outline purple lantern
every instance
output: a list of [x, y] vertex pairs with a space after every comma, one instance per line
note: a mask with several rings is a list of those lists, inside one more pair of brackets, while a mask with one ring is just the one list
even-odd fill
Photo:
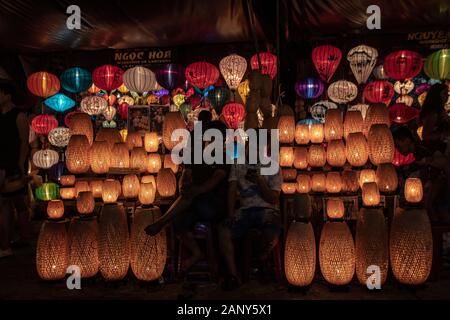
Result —
[[153, 94], [158, 97], [161, 98], [162, 96], [169, 95], [169, 90], [162, 88], [164, 89], [157, 90], [159, 91], [154, 91]]
[[184, 67], [176, 64], [167, 64], [156, 70], [155, 74], [158, 84], [164, 88], [171, 91], [178, 86], [184, 85], [185, 77], [185, 72]]
[[423, 93], [427, 91], [431, 88], [431, 85], [427, 83], [422, 83], [424, 84], [421, 84], [416, 87], [415, 92], [417, 95], [421, 95]]
[[304, 78], [306, 79], [299, 80], [295, 85], [295, 89], [297, 94], [301, 97], [305, 99], [313, 99], [317, 98], [323, 93], [324, 87], [323, 83], [319, 79], [315, 78]]

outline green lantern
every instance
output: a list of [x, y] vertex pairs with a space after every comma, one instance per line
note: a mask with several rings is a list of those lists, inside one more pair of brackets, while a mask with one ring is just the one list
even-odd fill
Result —
[[448, 80], [450, 79], [450, 49], [443, 49], [433, 53], [427, 57], [424, 66], [424, 70], [427, 76], [431, 78], [431, 79]]
[[185, 119], [187, 119], [187, 117], [188, 113], [192, 112], [192, 108], [191, 104], [187, 103], [183, 103], [179, 108], [180, 111]]
[[35, 192], [36, 196], [36, 198], [42, 201], [48, 201], [57, 199], [59, 194], [59, 188], [57, 184], [53, 183], [44, 183], [43, 185], [37, 188]]

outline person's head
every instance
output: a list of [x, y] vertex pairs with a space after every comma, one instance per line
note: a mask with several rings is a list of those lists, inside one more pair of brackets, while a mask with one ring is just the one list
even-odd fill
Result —
[[415, 152], [415, 142], [414, 137], [410, 129], [406, 126], [397, 127], [395, 131], [394, 129], [393, 136], [394, 140], [396, 149], [403, 155], [405, 156], [411, 153]]
[[201, 121], [204, 125], [210, 123], [212, 119], [212, 115], [211, 112], [207, 111], [208, 110], [203, 110], [199, 113], [198, 117], [198, 121]]
[[2, 106], [10, 102], [12, 102], [12, 99], [15, 94], [15, 88], [13, 84], [9, 82], [0, 80], [0, 106]]
[[422, 119], [432, 113], [440, 114], [445, 111], [444, 107], [448, 99], [448, 89], [447, 85], [440, 83], [432, 85], [427, 94], [423, 104], [420, 114], [420, 118]]

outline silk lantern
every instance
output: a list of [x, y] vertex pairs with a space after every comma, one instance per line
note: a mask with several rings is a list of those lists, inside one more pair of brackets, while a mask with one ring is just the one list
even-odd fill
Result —
[[86, 215], [90, 214], [94, 211], [95, 205], [95, 201], [93, 195], [91, 191], [83, 191], [85, 192], [80, 192], [77, 197], [76, 204], [77, 212], [81, 215]]
[[92, 172], [99, 174], [104, 174], [108, 172], [111, 164], [111, 153], [110, 148], [108, 142], [104, 141], [95, 141], [92, 145], [90, 152], [90, 164]]
[[44, 71], [40, 71], [42, 72], [37, 72], [30, 75], [27, 79], [27, 86], [30, 92], [39, 97], [46, 98], [56, 94], [60, 89], [60, 82], [58, 78], [54, 75]]
[[232, 90], [236, 90], [241, 82], [242, 79], [246, 71], [247, 67], [247, 63], [246, 59], [236, 54], [231, 55], [227, 56], [222, 59], [219, 64], [220, 71], [228, 86]]
[[394, 89], [393, 85], [389, 82], [385, 80], [377, 80], [366, 85], [363, 92], [364, 98], [368, 101], [372, 103], [382, 103], [388, 106], [394, 95]]
[[378, 55], [378, 51], [374, 48], [369, 46], [364, 45], [360, 45], [353, 48], [348, 52], [347, 57], [348, 62], [349, 60], [350, 67], [358, 83], [358, 84], [365, 83], [369, 77], [376, 64]]
[[326, 212], [328, 219], [341, 219], [344, 217], [345, 211], [344, 203], [343, 203], [342, 199], [336, 198], [328, 198], [326, 204]]
[[402, 103], [398, 103], [388, 108], [389, 112], [390, 120], [393, 122], [400, 124], [405, 124], [413, 120], [419, 116], [419, 110], [415, 108], [406, 105], [406, 104]]
[[315, 99], [322, 95], [322, 94], [324, 90], [324, 86], [322, 82], [318, 79], [314, 78], [305, 78], [307, 79], [300, 80], [296, 82], [295, 86], [295, 90], [298, 96], [299, 96], [305, 99]]
[[326, 191], [326, 177], [324, 173], [313, 173], [311, 179], [311, 190], [314, 192], [321, 193]]
[[91, 191], [94, 198], [100, 198], [102, 197], [103, 189], [103, 181], [101, 180], [93, 180], [89, 181], [89, 186]]
[[71, 187], [73, 188], [60, 188], [60, 195], [61, 199], [65, 200], [69, 200], [74, 199], [76, 194], [75, 192], [75, 188]]
[[[235, 103], [233, 102], [231, 103], [227, 103], [224, 107], [222, 111], [222, 115], [224, 118], [225, 122], [229, 128], [236, 129], [238, 129], [241, 122], [244, 120], [245, 116], [245, 109], [243, 105], [239, 103]], [[294, 123], [294, 129], [295, 127], [295, 121]]]
[[46, 182], [36, 189], [35, 192], [36, 198], [42, 201], [49, 201], [57, 199], [57, 198], [59, 194], [59, 189], [58, 185], [54, 183], [50, 183]]
[[347, 137], [346, 144], [346, 150], [345, 152], [347, 160], [349, 164], [355, 167], [359, 167], [365, 165], [368, 159], [369, 154], [369, 150], [366, 139], [362, 133], [352, 133]]
[[63, 94], [59, 93], [57, 94], [52, 96], [48, 98], [44, 101], [45, 104], [53, 110], [57, 112], [62, 113], [74, 107], [76, 103], [75, 102], [75, 101]]
[[172, 154], [166, 154], [164, 155], [163, 166], [164, 168], [168, 168], [172, 170], [175, 175], [177, 173], [179, 168], [178, 165], [173, 162], [172, 158]]
[[411, 153], [406, 156], [402, 155], [397, 149], [395, 149], [394, 154], [394, 158], [392, 162], [395, 166], [404, 166], [408, 165], [412, 163], [416, 160], [413, 154], [414, 153]]
[[200, 89], [204, 89], [214, 84], [218, 80], [219, 76], [219, 71], [215, 66], [210, 63], [206, 62], [195, 62], [188, 65], [185, 72], [185, 76], [187, 80], [191, 85]]
[[324, 138], [324, 129], [322, 124], [321, 123], [317, 124], [311, 124], [309, 132], [311, 143], [322, 143]]
[[328, 88], [327, 93], [330, 99], [335, 102], [340, 104], [347, 103], [353, 101], [357, 97], [358, 91], [357, 86], [351, 82], [344, 80], [340, 80], [331, 84]]
[[131, 91], [142, 94], [142, 93], [150, 91], [156, 88], [156, 77], [154, 73], [149, 69], [141, 66], [137, 66], [129, 69], [123, 74], [123, 82], [126, 87]]
[[303, 170], [307, 168], [308, 166], [308, 151], [306, 147], [296, 147], [298, 148], [294, 148], [294, 160], [293, 164], [296, 169], [300, 169]]
[[144, 142], [145, 150], [148, 152], [157, 152], [159, 147], [159, 143], [158, 134], [155, 132], [146, 132], [144, 136]]
[[140, 148], [135, 148], [131, 151], [130, 156], [130, 168], [134, 168], [138, 169], [140, 173], [142, 173], [146, 172], [147, 168], [147, 154], [144, 148], [142, 147]]
[[374, 165], [379, 165], [383, 163], [390, 163], [393, 161], [395, 148], [394, 144], [394, 140], [391, 132], [388, 127], [384, 124], [376, 124], [372, 125], [368, 135], [369, 157], [371, 161]]
[[353, 110], [355, 111], [347, 111], [345, 115], [344, 126], [343, 131], [344, 129], [344, 138], [347, 139], [347, 138], [350, 133], [363, 132], [364, 124], [363, 118], [361, 112], [357, 110]]
[[326, 191], [329, 193], [338, 193], [341, 191], [342, 187], [342, 181], [341, 176], [339, 172], [328, 172], [326, 178]]
[[140, 183], [138, 178], [136, 175], [130, 174], [132, 175], [128, 175], [124, 176], [122, 183], [122, 193], [125, 198], [135, 198], [139, 195], [139, 191]]
[[295, 142], [298, 144], [303, 145], [308, 144], [310, 140], [309, 127], [308, 125], [304, 124], [297, 124], [295, 128]]
[[98, 96], [88, 96], [84, 98], [83, 99], [80, 104], [80, 109], [84, 112], [91, 116], [99, 115], [103, 113], [106, 109], [108, 105], [107, 101], [103, 98]]
[[431, 54], [426, 58], [424, 66], [424, 71], [426, 75], [432, 79], [446, 80], [450, 80], [450, 49], [442, 49]]
[[274, 55], [268, 52], [261, 52], [252, 56], [250, 60], [251, 69], [254, 70], [260, 70], [263, 75], [269, 75], [272, 80], [274, 79], [277, 73], [277, 56]]
[[33, 164], [38, 168], [44, 169], [48, 169], [57, 163], [58, 163], [59, 158], [59, 154], [57, 152], [50, 149], [46, 149], [44, 150], [40, 150], [34, 153], [33, 158]]
[[393, 52], [385, 57], [383, 65], [385, 74], [389, 77], [396, 80], [412, 79], [419, 74], [422, 68], [423, 64], [422, 57], [416, 52], [411, 51], [407, 50], [401, 50], [399, 51]]
[[52, 200], [47, 203], [47, 214], [48, 218], [56, 220], [62, 218], [64, 214], [64, 205], [63, 201], [59, 200]]
[[154, 203], [156, 192], [156, 184], [152, 182], [144, 183], [143, 181], [140, 185], [138, 197], [139, 201], [142, 205], [150, 205]]
[[329, 141], [337, 139], [341, 139], [343, 135], [343, 127], [342, 114], [340, 110], [338, 109], [329, 109], [331, 110], [327, 110], [325, 117], [324, 131], [325, 141]]
[[321, 79], [326, 82], [329, 82], [336, 70], [339, 64], [342, 57], [342, 52], [336, 47], [329, 45], [323, 45], [313, 49], [312, 54], [312, 59], [316, 69]]
[[208, 99], [211, 103], [214, 108], [215, 111], [219, 114], [222, 112], [224, 104], [228, 100], [229, 96], [229, 91], [227, 88], [223, 87], [215, 87], [214, 89], [209, 92], [208, 93]]
[[52, 145], [56, 147], [63, 148], [67, 146], [69, 142], [70, 136], [70, 129], [68, 128], [62, 127], [58, 127], [51, 130], [48, 135], [48, 139], [51, 145]]
[[362, 189], [363, 184], [366, 183], [373, 182], [377, 182], [377, 177], [375, 171], [372, 169], [364, 169], [360, 171], [359, 176], [359, 185]]
[[93, 70], [92, 76], [94, 84], [99, 88], [107, 91], [111, 91], [120, 87], [123, 83], [123, 77], [124, 71], [118, 67], [110, 65], [104, 65]]
[[382, 104], [371, 104], [368, 109], [366, 117], [364, 121], [364, 127], [363, 132], [366, 137], [367, 137], [370, 129], [372, 125], [379, 124], [384, 124], [388, 126], [389, 128], [390, 124], [390, 121], [389, 112], [386, 106]]
[[163, 168], [158, 171], [156, 180], [157, 190], [159, 194], [162, 198], [169, 198], [174, 196], [176, 192], [177, 184], [176, 178], [171, 169]]
[[312, 167], [323, 167], [326, 163], [326, 157], [327, 159], [325, 148], [321, 145], [312, 145], [309, 147], [308, 154], [308, 164]]
[[87, 192], [91, 191], [89, 181], [85, 180], [77, 180], [75, 184], [75, 194], [77, 198], [81, 192]]
[[311, 188], [311, 179], [309, 175], [303, 174], [299, 174], [297, 177], [297, 189], [298, 193], [300, 193], [305, 194], [310, 192]]
[[66, 150], [66, 162], [67, 168], [71, 173], [75, 174], [79, 174], [84, 173], [88, 171], [90, 166], [90, 148], [88, 140], [85, 135], [75, 135], [77, 134], [71, 136], [69, 143]]
[[405, 200], [410, 203], [418, 203], [422, 201], [423, 195], [423, 189], [421, 180], [418, 178], [409, 178], [405, 180], [404, 190]]
[[121, 186], [119, 181], [112, 179], [106, 179], [103, 184], [102, 197], [103, 202], [106, 203], [111, 204], [116, 202], [121, 192]]
[[384, 80], [388, 79], [387, 75], [385, 74], [383, 64], [380, 64], [374, 68], [373, 73], [374, 77], [378, 80]]
[[88, 70], [81, 68], [77, 67], [73, 67], [66, 70], [61, 74], [60, 78], [63, 89], [71, 93], [80, 93], [88, 90], [92, 83], [92, 78], [91, 74]]
[[186, 129], [186, 124], [180, 112], [176, 111], [177, 112], [170, 112], [166, 113], [162, 131], [162, 138], [164, 145], [168, 150], [172, 150], [176, 146], [179, 141], [172, 141], [171, 137], [173, 132], [178, 129]]
[[96, 275], [99, 267], [98, 252], [98, 225], [96, 219], [78, 219], [76, 218], [71, 221], [68, 234], [69, 242], [69, 265], [75, 265], [80, 268], [81, 278], [90, 278]]
[[91, 119], [89, 115], [84, 113], [76, 113], [71, 117], [69, 125], [70, 133], [72, 135], [85, 135], [88, 141], [89, 145], [93, 145], [92, 144], [94, 137], [93, 125]]
[[129, 168], [130, 166], [130, 160], [128, 147], [126, 143], [115, 143], [112, 149], [111, 154], [111, 160], [110, 167], [113, 168]]
[[283, 182], [281, 185], [281, 191], [285, 194], [294, 194], [297, 190], [297, 183], [291, 182]]
[[397, 188], [398, 184], [398, 180], [397, 173], [393, 164], [389, 163], [384, 163], [386, 164], [381, 164], [377, 167], [376, 176], [377, 177], [376, 181], [380, 191], [385, 193], [394, 192]]
[[185, 81], [185, 70], [183, 66], [175, 64], [166, 64], [156, 70], [155, 72], [157, 83], [167, 90], [172, 90], [179, 86], [182, 86]]
[[31, 123], [32, 128], [35, 133], [40, 134], [46, 136], [48, 135], [50, 131], [57, 127], [58, 127], [58, 122], [54, 116], [52, 115], [48, 115], [42, 114], [44, 115], [39, 115], [34, 117]]
[[367, 182], [369, 183], [364, 183], [361, 188], [362, 188], [362, 197], [363, 205], [369, 207], [374, 206], [378, 206], [380, 202], [380, 195], [378, 187], [376, 183], [374, 182]]
[[63, 186], [73, 186], [75, 183], [76, 179], [74, 175], [65, 175], [60, 177], [60, 184]]
[[351, 193], [356, 193], [359, 189], [360, 188], [359, 183], [357, 172], [352, 170], [344, 170], [341, 175], [342, 181], [342, 192]]

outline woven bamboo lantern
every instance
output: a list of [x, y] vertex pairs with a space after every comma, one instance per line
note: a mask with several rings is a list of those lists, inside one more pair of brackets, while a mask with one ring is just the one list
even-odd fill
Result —
[[423, 195], [423, 189], [421, 180], [418, 178], [409, 178], [405, 180], [404, 190], [405, 200], [410, 203], [418, 203], [422, 201]]
[[360, 171], [359, 176], [359, 184], [361, 189], [364, 183], [375, 182], [377, 181], [377, 177], [375, 171], [372, 169], [364, 169]]
[[130, 132], [127, 134], [126, 143], [130, 152], [133, 148], [139, 148], [144, 146], [143, 144], [143, 140], [141, 134], [137, 132]]
[[63, 201], [59, 200], [52, 200], [47, 203], [47, 216], [51, 219], [59, 219], [63, 217], [64, 213], [64, 205]]
[[173, 132], [177, 129], [185, 129], [186, 125], [182, 114], [178, 111], [174, 112], [170, 112], [166, 113], [165, 118], [163, 123], [162, 136], [163, 141], [164, 145], [168, 150], [172, 150], [174, 146], [180, 142], [178, 141], [171, 141], [171, 136]]
[[311, 124], [309, 132], [311, 143], [322, 143], [324, 139], [324, 131], [323, 124], [319, 123], [314, 123], [316, 124]]
[[294, 148], [294, 160], [293, 164], [296, 169], [300, 169], [303, 170], [307, 168], [308, 166], [308, 151], [306, 147], [296, 147], [298, 148]]
[[300, 173], [297, 177], [297, 189], [298, 193], [300, 193], [305, 194], [310, 192], [311, 188], [311, 179], [309, 175], [301, 174]]
[[140, 183], [138, 177], [135, 175], [130, 174], [132, 175], [128, 175], [124, 176], [122, 183], [122, 192], [124, 197], [127, 198], [136, 198], [139, 194]]
[[108, 179], [104, 181], [103, 186], [102, 195], [102, 199], [104, 203], [115, 203], [117, 200], [121, 192], [121, 186], [119, 181], [112, 179]]
[[133, 224], [131, 228], [130, 245], [130, 255], [131, 269], [138, 280], [143, 281], [152, 281], [160, 278], [164, 270], [167, 254], [167, 241], [165, 231], [163, 230], [155, 236], [150, 236], [145, 233], [145, 228], [156, 221], [161, 216], [160, 209], [156, 207], [151, 208], [137, 208], [134, 214]]
[[85, 215], [92, 214], [95, 208], [95, 201], [92, 192], [88, 191], [86, 192], [80, 192], [78, 195], [76, 203], [77, 210], [80, 215]]
[[374, 182], [367, 182], [369, 183], [364, 183], [362, 186], [362, 197], [363, 205], [369, 207], [374, 206], [378, 206], [380, 202], [380, 195], [377, 184]]
[[368, 136], [369, 157], [371, 161], [374, 165], [379, 165], [383, 163], [392, 163], [394, 157], [394, 153], [395, 149], [394, 142], [392, 134], [387, 125], [383, 124], [376, 124], [371, 126]]
[[91, 180], [89, 183], [92, 194], [94, 198], [100, 198], [102, 197], [103, 189], [103, 181], [101, 180]]
[[38, 275], [41, 279], [51, 281], [64, 279], [69, 262], [69, 257], [68, 238], [65, 224], [51, 221], [45, 221], [42, 225], [37, 242], [36, 257], [36, 266]]
[[314, 173], [311, 178], [311, 190], [314, 192], [319, 192], [319, 193], [327, 191], [326, 190], [326, 175], [323, 173]]
[[336, 198], [332, 199], [327, 199], [326, 208], [327, 217], [330, 219], [341, 219], [344, 217], [345, 211], [344, 203], [343, 203], [342, 199]]
[[294, 160], [294, 149], [291, 147], [280, 147], [280, 162], [279, 162], [281, 167], [292, 167]]
[[342, 181], [341, 176], [339, 172], [329, 172], [328, 174], [327, 172], [326, 183], [326, 191], [329, 193], [337, 193], [341, 192], [342, 186]]
[[61, 186], [73, 186], [75, 183], [76, 179], [74, 175], [65, 175], [60, 177], [60, 182]]
[[174, 196], [176, 192], [177, 186], [177, 181], [175, 176], [172, 171], [172, 170], [165, 168], [159, 170], [156, 180], [157, 190], [159, 194], [162, 198], [168, 198]]
[[97, 133], [96, 138], [95, 136], [95, 141], [106, 141], [108, 144], [111, 151], [115, 143], [118, 143], [123, 142], [122, 138], [119, 131], [117, 129], [113, 128], [101, 128]]
[[295, 130], [295, 141], [297, 144], [304, 145], [308, 144], [310, 141], [310, 139], [309, 126], [305, 124], [297, 124]]
[[156, 153], [151, 153], [153, 154], [149, 154], [147, 160], [147, 171], [150, 173], [158, 173], [162, 166], [161, 160], [161, 156], [160, 155]]
[[368, 109], [366, 115], [364, 122], [364, 127], [363, 132], [366, 137], [368, 136], [371, 126], [377, 124], [384, 124], [388, 126], [389, 128], [390, 122], [389, 112], [385, 104], [381, 103], [374, 103], [376, 104], [371, 104]]
[[156, 192], [156, 186], [153, 182], [149, 182], [147, 183], [141, 183], [140, 186], [138, 198], [140, 203], [143, 205], [150, 205], [154, 203]]
[[339, 139], [342, 139], [343, 133], [343, 125], [342, 114], [340, 110], [341, 109], [330, 109], [328, 110], [327, 110], [325, 118], [324, 131], [325, 140], [328, 141]]
[[90, 146], [87, 138], [83, 135], [72, 135], [69, 141], [66, 151], [66, 164], [67, 168], [71, 173], [76, 174], [86, 173], [89, 169], [90, 165]]
[[294, 116], [290, 116], [286, 115], [284, 116], [280, 116], [279, 119], [278, 123], [279, 137], [279, 142], [282, 143], [291, 143], [294, 141], [295, 135], [295, 121]]
[[327, 150], [327, 161], [330, 166], [335, 167], [342, 167], [345, 165], [346, 161], [345, 145], [343, 141], [344, 140], [338, 139], [340, 140], [332, 140], [328, 143]]
[[75, 188], [60, 188], [60, 195], [61, 199], [66, 200], [70, 200], [75, 198], [76, 196]]
[[286, 240], [284, 260], [285, 262], [285, 272], [288, 282], [292, 285], [302, 287], [310, 285], [314, 279], [316, 264], [316, 248], [314, 232], [312, 225], [309, 223], [293, 222], [289, 229]]
[[381, 164], [377, 167], [376, 174], [377, 179], [376, 180], [380, 192], [385, 193], [394, 192], [397, 188], [398, 184], [398, 180], [397, 173], [394, 166], [390, 163], [385, 163], [387, 164]]
[[78, 195], [82, 192], [86, 192], [91, 191], [90, 186], [88, 181], [82, 180], [77, 180], [75, 184], [75, 196], [78, 197]]
[[93, 173], [100, 174], [104, 174], [109, 171], [111, 158], [112, 156], [108, 142], [104, 141], [94, 141], [91, 148], [90, 161], [91, 159], [91, 169]]
[[130, 159], [130, 167], [132, 168], [136, 168], [140, 171], [139, 172], [143, 173], [147, 171], [147, 154], [144, 147], [140, 147], [139, 148], [135, 148], [131, 150]]
[[145, 149], [146, 151], [151, 153], [158, 152], [159, 144], [158, 134], [155, 132], [149, 132], [144, 134], [144, 143]]
[[68, 234], [70, 250], [69, 259], [69, 265], [77, 265], [80, 269], [82, 278], [90, 278], [96, 275], [99, 267], [98, 252], [98, 225], [96, 219], [88, 220], [81, 220], [76, 218], [71, 221]]
[[156, 190], [156, 181], [155, 176], [151, 175], [145, 175], [147, 176], [142, 176], [141, 181], [141, 183], [152, 183], [154, 186]]
[[319, 261], [321, 272], [327, 282], [333, 285], [346, 285], [350, 283], [353, 277], [355, 269], [355, 249], [352, 235], [346, 223], [344, 222], [326, 222], [323, 228], [320, 239], [319, 252]]
[[383, 213], [381, 209], [366, 208], [362, 208], [359, 213], [356, 230], [355, 242], [356, 258], [356, 271], [357, 277], [360, 283], [365, 286], [370, 275], [367, 272], [367, 268], [372, 265], [379, 266], [381, 275], [379, 284], [383, 285], [386, 280], [388, 272], [389, 257], [388, 234], [388, 228]]
[[297, 188], [297, 183], [293, 182], [283, 182], [281, 186], [281, 189], [284, 194], [294, 194], [296, 192]]
[[322, 145], [312, 145], [309, 147], [308, 154], [308, 164], [312, 167], [323, 167], [326, 163], [326, 159], [327, 157], [325, 149]]
[[80, 113], [75, 113], [71, 118], [69, 123], [69, 127], [71, 136], [76, 135], [85, 135], [88, 141], [89, 145], [91, 145], [93, 141], [93, 125], [90, 117], [88, 114], [79, 112]]
[[281, 172], [283, 181], [295, 181], [297, 176], [297, 170], [295, 169], [282, 169]]
[[431, 270], [433, 257], [433, 242], [431, 226], [427, 212], [422, 209], [409, 209], [405, 210], [398, 208], [395, 214], [391, 225], [390, 240], [390, 260], [393, 273], [396, 279], [401, 283], [408, 285], [422, 285], [428, 278]]
[[360, 110], [354, 110], [352, 111], [347, 111], [345, 116], [344, 125], [344, 138], [347, 139], [348, 135], [351, 133], [363, 132], [364, 126], [364, 121]]
[[111, 156], [111, 162], [110, 167], [115, 168], [129, 168], [130, 166], [130, 161], [129, 152], [127, 144], [123, 143], [116, 143], [112, 149]]
[[345, 152], [347, 160], [349, 164], [355, 167], [359, 167], [365, 165], [368, 159], [369, 151], [366, 139], [362, 133], [350, 133], [346, 141], [346, 152]]
[[357, 192], [360, 188], [359, 183], [357, 172], [352, 170], [344, 170], [341, 175], [342, 181], [342, 192], [353, 193]]
[[173, 162], [171, 154], [165, 154], [164, 157], [163, 166], [164, 168], [168, 168], [172, 170], [175, 175], [178, 172], [179, 166]]
[[99, 267], [101, 274], [106, 281], [113, 281], [122, 280], [126, 275], [128, 271], [130, 259], [130, 248], [128, 228], [126, 213], [124, 208], [122, 205], [112, 204], [103, 206], [99, 222], [99, 250], [98, 248], [100, 266]]

